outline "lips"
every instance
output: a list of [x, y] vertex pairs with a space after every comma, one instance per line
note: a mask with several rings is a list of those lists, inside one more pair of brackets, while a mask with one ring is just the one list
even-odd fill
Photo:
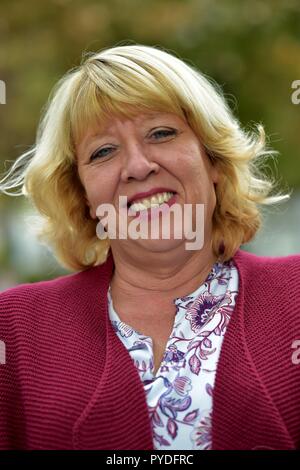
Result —
[[153, 207], [146, 209], [148, 210], [137, 211], [133, 211], [131, 214], [131, 208], [128, 209], [128, 214], [134, 218], [138, 218], [141, 220], [146, 219], [146, 217], [149, 221], [150, 219], [158, 217], [159, 214], [164, 214], [168, 212], [170, 207], [177, 202], [177, 193], [175, 193], [170, 199], [158, 207]]
[[169, 192], [176, 193], [173, 189], [161, 187], [157, 188], [154, 188], [146, 192], [143, 192], [137, 193], [128, 199], [127, 207], [128, 207], [134, 202], [138, 202], [136, 201], [141, 200], [149, 197], [158, 193]]

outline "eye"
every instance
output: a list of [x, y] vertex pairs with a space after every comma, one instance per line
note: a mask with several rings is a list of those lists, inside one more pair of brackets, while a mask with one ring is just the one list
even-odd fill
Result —
[[[162, 129], [155, 131], [150, 137], [158, 135], [165, 137], [166, 137], [178, 134], [176, 133], [178, 132], [174, 129]], [[157, 140], [156, 138], [155, 140]]]
[[102, 148], [97, 150], [91, 155], [90, 160], [91, 161], [92, 161], [99, 158], [104, 158], [110, 155], [110, 151], [109, 153], [106, 152], [112, 149], [112, 150], [115, 148], [111, 147], [104, 147]]

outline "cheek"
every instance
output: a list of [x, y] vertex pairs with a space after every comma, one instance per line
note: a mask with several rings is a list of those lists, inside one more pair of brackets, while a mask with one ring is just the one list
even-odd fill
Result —
[[185, 174], [201, 175], [205, 169], [204, 166], [203, 156], [201, 151], [197, 143], [191, 143], [188, 145], [184, 145], [179, 148], [177, 152], [174, 153], [173, 157], [180, 172], [183, 170]]
[[103, 176], [103, 174], [99, 175], [95, 174], [96, 175], [91, 176], [85, 180], [85, 187], [86, 193], [90, 206], [95, 210], [102, 203], [112, 203], [115, 189], [115, 178], [111, 175], [107, 175]]
[[91, 187], [90, 186], [87, 195], [91, 209], [95, 212], [98, 206], [103, 203], [108, 203], [110, 202], [109, 195], [108, 191], [106, 190], [105, 185], [95, 185]]
[[209, 177], [204, 163], [200, 155], [186, 155], [185, 159], [180, 167], [180, 174], [185, 175], [186, 180], [190, 180], [197, 189], [197, 192], [206, 190], [210, 185]]
[[84, 189], [85, 195], [86, 204], [91, 208], [94, 207], [97, 194], [97, 192], [96, 188], [97, 188], [96, 184], [94, 180], [91, 176], [85, 174], [83, 175], [79, 173], [81, 183]]
[[214, 209], [216, 202], [215, 192], [214, 185], [209, 173], [209, 168], [206, 166], [202, 156], [200, 155], [196, 155], [190, 156], [188, 155], [182, 168], [181, 174], [189, 188], [189, 190], [193, 192], [196, 199], [205, 203], [207, 208], [207, 211], [210, 212]]

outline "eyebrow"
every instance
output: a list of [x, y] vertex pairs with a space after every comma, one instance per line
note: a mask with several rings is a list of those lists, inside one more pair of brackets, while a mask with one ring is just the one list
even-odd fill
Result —
[[[143, 120], [143, 124], [145, 122], [150, 122], [160, 117], [163, 117], [170, 113], [165, 112], [167, 113], [147, 113], [147, 118], [146, 116]], [[93, 134], [90, 136], [89, 137], [86, 143], [86, 145], [90, 145], [96, 138], [103, 136], [103, 137], [110, 131], [104, 131], [102, 132]]]

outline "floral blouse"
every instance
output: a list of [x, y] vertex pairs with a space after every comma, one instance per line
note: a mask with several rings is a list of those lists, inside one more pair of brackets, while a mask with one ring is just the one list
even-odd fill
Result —
[[152, 342], [151, 338], [140, 333], [121, 321], [116, 311], [114, 310], [110, 286], [108, 292], [109, 316], [114, 330], [128, 351], [137, 369], [144, 387], [152, 428], [154, 449], [201, 450], [210, 450], [212, 445], [211, 430], [212, 406], [212, 395], [217, 364], [225, 331], [233, 311], [238, 290], [238, 272], [232, 259], [223, 263], [216, 262], [204, 283], [189, 295], [173, 299], [176, 307], [173, 330], [167, 344], [164, 356], [156, 375], [153, 375], [154, 366]]

